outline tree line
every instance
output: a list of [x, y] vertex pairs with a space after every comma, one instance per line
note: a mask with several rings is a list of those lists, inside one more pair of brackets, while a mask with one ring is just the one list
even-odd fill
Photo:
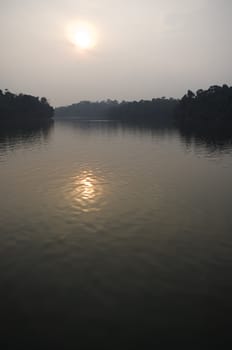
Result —
[[84, 101], [68, 106], [60, 107], [55, 109], [55, 116], [63, 118], [64, 117], [74, 117], [83, 118], [123, 120], [127, 121], [129, 120], [133, 121], [133, 120], [137, 121], [152, 120], [153, 118], [160, 119], [162, 118], [166, 120], [172, 117], [173, 111], [177, 104], [177, 100], [172, 98], [168, 99], [164, 97], [150, 100], [146, 100], [134, 101], [130, 102], [126, 101], [119, 102], [116, 100], [109, 100], [97, 102]]
[[67, 106], [57, 108], [54, 110], [49, 104], [45, 97], [40, 98], [24, 94], [14, 94], [7, 90], [4, 92], [0, 89], [0, 121], [5, 120], [42, 120], [51, 119], [55, 110], [55, 116], [64, 118], [69, 117], [88, 119], [105, 119], [135, 122], [146, 122], [173, 123], [191, 125], [196, 124], [203, 125], [218, 125], [232, 123], [232, 88], [226, 85], [220, 86], [215, 85], [206, 90], [199, 89], [195, 93], [190, 90], [179, 100], [171, 98], [153, 98], [152, 100], [128, 101], [119, 102], [116, 100], [109, 100], [96, 102], [84, 101]]
[[195, 93], [190, 90], [183, 97], [179, 102], [175, 110], [175, 117], [178, 122], [184, 124], [202, 124], [207, 125], [225, 124], [232, 123], [232, 87], [225, 85], [221, 86], [215, 85], [206, 90], [199, 89]]
[[90, 118], [108, 118], [110, 109], [118, 105], [118, 101], [107, 99], [109, 100], [96, 102], [84, 101], [67, 106], [59, 107], [55, 109], [55, 116], [58, 117], [69, 117]]
[[84, 101], [68, 106], [55, 108], [55, 117], [68, 117], [104, 119], [109, 119], [125, 121], [154, 122], [171, 123], [191, 125], [196, 124], [206, 125], [225, 124], [232, 123], [232, 87], [225, 85], [221, 86], [215, 85], [206, 90], [200, 89], [195, 93], [190, 90], [179, 100], [171, 98], [155, 98], [151, 100], [144, 100], [127, 102], [127, 101], [118, 102], [117, 100], [110, 100], [95, 102]]
[[17, 120], [17, 121], [22, 120], [35, 120], [48, 119], [53, 116], [54, 110], [49, 104], [45, 97], [40, 98], [29, 95], [23, 94], [21, 93], [17, 95], [7, 90], [6, 89], [4, 93], [1, 89], [0, 92], [0, 121]]
[[125, 102], [119, 103], [109, 110], [109, 118], [130, 121], [140, 121], [145, 120], [150, 122], [155, 120], [161, 122], [168, 122], [172, 118], [174, 109], [177, 105], [178, 101], [172, 98], [168, 99], [164, 97], [162, 98], [154, 98], [151, 100], [144, 100], [129, 102]]

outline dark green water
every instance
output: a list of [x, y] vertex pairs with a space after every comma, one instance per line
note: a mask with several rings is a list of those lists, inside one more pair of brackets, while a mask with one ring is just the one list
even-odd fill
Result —
[[177, 344], [183, 348], [204, 349], [213, 344], [221, 345], [230, 338], [232, 302], [232, 143], [230, 133], [225, 134], [196, 133], [143, 126], [128, 126], [111, 122], [64, 122], [60, 121], [49, 127], [18, 130], [0, 130], [0, 304], [2, 349], [18, 349], [22, 345], [32, 349], [38, 348], [89, 349], [101, 348], [112, 349], [148, 349], [157, 344], [159, 349]]

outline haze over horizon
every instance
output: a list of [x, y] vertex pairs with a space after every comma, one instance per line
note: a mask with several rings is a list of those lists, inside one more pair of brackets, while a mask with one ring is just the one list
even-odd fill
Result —
[[[1, 82], [0, 89], [8, 89], [13, 92], [20, 92], [47, 97], [51, 104], [55, 106], [66, 105], [83, 100], [102, 100], [108, 98], [122, 100], [148, 99], [161, 96], [180, 97], [189, 89], [195, 90], [217, 84], [232, 84], [231, 59], [232, 61], [231, 32], [232, 2], [228, 0], [140, 0], [136, 2], [129, 0], [125, 1], [99, 0], [53, 0], [49, 1], [23, 0], [2, 0], [0, 7], [0, 37], [1, 49], [0, 66]], [[91, 46], [85, 32], [75, 42], [68, 37], [67, 30], [70, 23], [84, 21], [93, 27], [96, 35], [96, 43]]]

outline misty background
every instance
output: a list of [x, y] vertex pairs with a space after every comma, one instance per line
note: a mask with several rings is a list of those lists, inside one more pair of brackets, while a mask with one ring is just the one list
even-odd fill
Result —
[[[231, 35], [232, 2], [228, 0], [142, 0], [135, 1], [111, 0], [39, 0], [0, 0], [0, 40], [1, 50], [0, 61], [1, 89], [8, 89], [16, 93], [22, 92], [40, 96], [46, 96], [51, 104], [55, 106], [65, 105], [82, 100], [100, 100], [108, 98], [122, 100], [147, 99], [164, 96], [180, 97], [189, 89], [194, 90], [216, 84], [231, 84], [232, 80], [231, 62], [232, 58]], [[98, 44], [93, 50], [80, 54], [67, 38], [65, 29], [72, 20], [85, 20], [94, 25], [98, 32]]]

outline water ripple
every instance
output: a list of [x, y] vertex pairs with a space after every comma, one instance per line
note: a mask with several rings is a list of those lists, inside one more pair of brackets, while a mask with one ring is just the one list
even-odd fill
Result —
[[100, 211], [107, 202], [107, 192], [109, 187], [109, 183], [106, 180], [103, 174], [97, 170], [87, 169], [89, 170], [83, 170], [69, 178], [69, 182], [65, 185], [64, 192], [65, 200], [75, 211], [87, 213]]

